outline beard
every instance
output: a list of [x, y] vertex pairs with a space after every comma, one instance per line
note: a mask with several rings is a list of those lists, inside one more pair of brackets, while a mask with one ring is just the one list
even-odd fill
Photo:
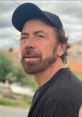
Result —
[[[35, 52], [36, 51], [31, 48], [29, 48], [25, 51], [26, 52], [22, 54], [21, 62], [25, 72], [29, 74], [33, 74], [33, 75], [43, 72], [48, 68], [56, 61], [57, 57], [57, 56], [54, 55], [56, 51], [56, 48], [54, 48], [52, 54], [46, 58], [44, 60], [42, 57], [41, 53]], [[25, 61], [25, 57], [28, 57], [26, 56], [31, 56], [38, 57], [38, 60], [36, 61]]]

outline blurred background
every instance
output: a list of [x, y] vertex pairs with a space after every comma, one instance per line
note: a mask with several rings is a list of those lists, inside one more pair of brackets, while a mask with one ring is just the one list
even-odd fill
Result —
[[33, 97], [34, 93], [38, 87], [33, 77], [33, 76], [25, 74], [20, 63], [20, 53], [19, 42], [20, 34], [12, 25], [11, 19], [14, 11], [19, 5], [26, 2], [30, 2], [34, 3], [44, 10], [47, 10], [58, 15], [62, 21], [66, 32], [66, 36], [69, 38], [69, 42], [71, 46], [71, 47], [68, 52], [68, 58], [67, 65], [80, 80], [82, 80], [82, 1], [78, 0], [73, 1], [71, 0], [68, 1], [64, 0], [52, 0], [54, 1], [46, 0], [35, 0], [31, 1], [27, 0], [1, 0], [0, 3], [0, 117], [22, 117], [26, 117]]

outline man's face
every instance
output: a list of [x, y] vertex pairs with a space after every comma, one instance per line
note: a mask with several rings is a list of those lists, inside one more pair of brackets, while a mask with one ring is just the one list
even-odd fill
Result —
[[27, 72], [25, 73], [33, 74], [37, 74], [41, 72], [43, 72], [50, 67], [51, 67], [52, 64], [56, 61], [57, 57], [57, 51], [58, 45], [56, 33], [53, 27], [50, 26], [39, 20], [29, 20], [24, 26], [22, 31], [21, 34], [20, 44], [21, 56], [21, 62], [25, 71]]

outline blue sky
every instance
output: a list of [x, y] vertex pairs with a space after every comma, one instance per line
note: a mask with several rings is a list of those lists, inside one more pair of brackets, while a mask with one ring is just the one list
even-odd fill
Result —
[[70, 43], [77, 42], [75, 41], [82, 40], [82, 1], [75, 1], [77, 0], [73, 1], [68, 0], [70, 1], [63, 0], [65, 1], [61, 0], [52, 0], [54, 1], [48, 0], [32, 0], [34, 1], [28, 0], [1, 0], [0, 3], [0, 48], [18, 47], [19, 47], [19, 43], [20, 33], [12, 26], [12, 22], [11, 21], [12, 15], [15, 9], [21, 4], [26, 2], [30, 2], [34, 3], [39, 6], [42, 10], [44, 10], [57, 14], [60, 18], [61, 19], [65, 29], [66, 33], [67, 37], [68, 35], [69, 41]]

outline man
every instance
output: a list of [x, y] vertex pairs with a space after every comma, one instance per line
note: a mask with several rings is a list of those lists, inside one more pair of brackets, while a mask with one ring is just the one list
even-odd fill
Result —
[[40, 9], [35, 5], [31, 3], [24, 3], [17, 8], [13, 14], [12, 18], [12, 22], [14, 26], [17, 30], [21, 32], [20, 42], [21, 58], [21, 62], [26, 73], [35, 75], [35, 79], [40, 86], [36, 92], [33, 98], [32, 105], [29, 112], [28, 117], [82, 117], [82, 106], [81, 108], [82, 102], [82, 85], [81, 81], [78, 80], [68, 68], [65, 68], [66, 59], [67, 51], [69, 45], [67, 42], [67, 37], [65, 36], [65, 32], [62, 23], [60, 19], [57, 15], [44, 11]]

